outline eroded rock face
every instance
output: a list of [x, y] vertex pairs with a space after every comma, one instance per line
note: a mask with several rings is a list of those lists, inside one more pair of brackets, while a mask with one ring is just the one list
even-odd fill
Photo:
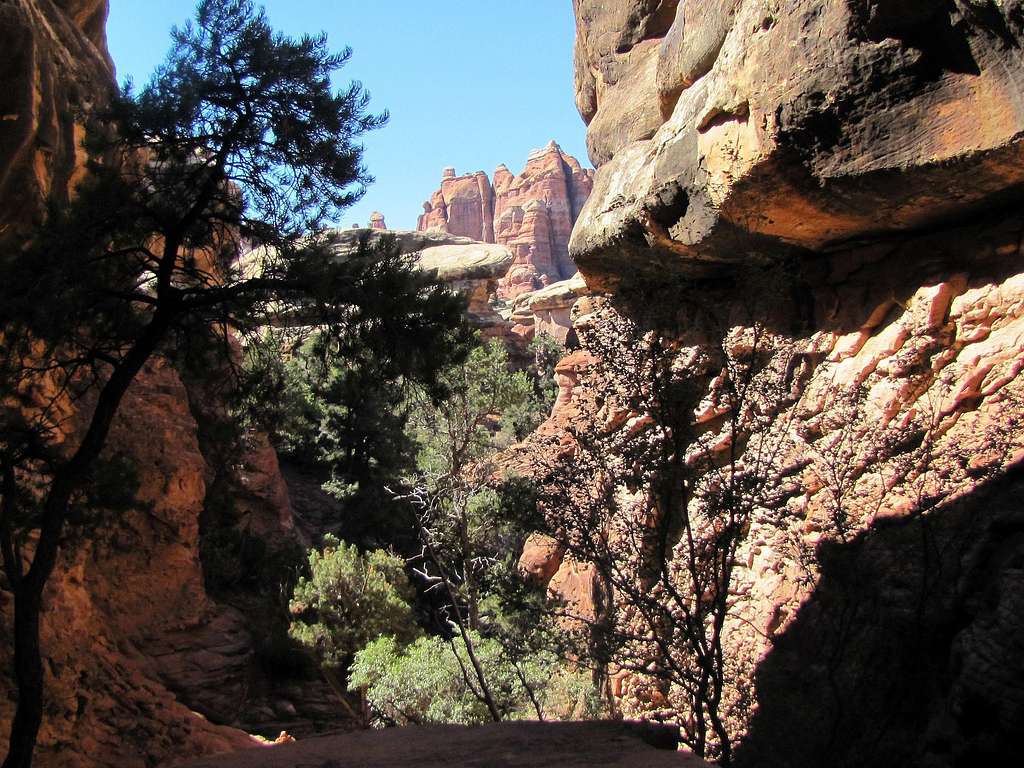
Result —
[[[219, 695], [240, 696], [252, 650], [251, 638], [243, 628], [239, 646], [228, 656], [207, 648], [205, 666], [173, 649], [163, 661], [145, 650], [155, 641], [176, 631], [201, 634], [204, 627], [216, 629], [226, 611], [207, 598], [199, 557], [199, 519], [204, 505], [206, 468], [184, 385], [172, 369], [159, 363], [148, 366], [131, 388], [111, 434], [110, 453], [129, 456], [139, 475], [138, 507], [113, 519], [101, 519], [93, 536], [70, 538], [45, 593], [41, 639], [47, 669], [46, 692], [47, 708], [34, 764], [41, 766], [145, 766], [172, 756], [206, 754], [252, 746], [256, 743], [242, 731], [214, 725], [192, 711], [197, 702], [183, 703], [173, 691], [176, 682], [195, 675], [220, 685]], [[2, 592], [2, 671], [6, 688], [10, 690], [10, 601]], [[5, 743], [13, 710], [13, 700], [0, 697], [0, 728]], [[172, 656], [178, 660], [173, 671], [167, 666]]]
[[[774, 457], [739, 548], [723, 637], [730, 678], [725, 708], [745, 765], [798, 766], [816, 764], [879, 766], [928, 758], [939, 767], [1013, 747], [1024, 719], [1013, 703], [1024, 693], [1024, 669], [1006, 653], [1020, 629], [1010, 607], [1022, 598], [1019, 563], [1024, 561], [1017, 466], [1024, 457], [1024, 332], [1019, 215], [998, 224], [950, 230], [879, 247], [853, 249], [826, 256], [793, 292], [716, 282], [689, 286], [718, 313], [722, 323], [685, 322], [686, 332], [661, 339], [690, 395], [683, 406], [695, 433], [680, 450], [700, 468], [699, 457], [725, 461], [730, 445], [729, 371], [717, 361], [721, 348], [744, 349], [755, 331], [775, 341], [769, 353], [787, 380], [787, 398], [769, 396], [755, 406], [766, 416], [755, 431], [740, 434], [739, 441]], [[664, 440], [659, 413], [636, 410], [627, 404], [647, 379], [627, 365], [638, 338], [614, 336], [624, 316], [639, 321], [646, 307], [669, 313], [689, 305], [670, 289], [654, 284], [638, 309], [623, 294], [578, 298], [572, 317], [583, 346], [556, 366], [560, 394], [550, 421], [503, 460], [506, 466], [542, 482], [546, 472], [571, 472], [587, 451], [574, 435], [603, 435], [623, 453], [604, 456], [603, 468], [635, 478], [625, 461], [644, 445]], [[686, 708], [679, 691], [636, 670], [612, 668], [613, 687], [627, 716], [673, 717]], [[583, 605], [596, 588], [566, 556], [547, 589], [566, 604]], [[658, 512], [623, 488], [608, 536], [657, 518]], [[524, 560], [531, 574], [549, 573], [536, 545]], [[672, 547], [669, 568], [686, 568], [683, 541]], [[581, 493], [593, 487], [596, 472], [579, 478]], [[653, 463], [636, 471], [658, 473]], [[756, 459], [741, 453], [748, 469]]]
[[516, 176], [504, 165], [498, 166], [491, 181], [483, 171], [457, 177], [454, 168], [445, 169], [441, 187], [424, 206], [424, 213], [419, 220], [417, 230], [437, 230], [485, 242], [506, 245], [514, 254], [514, 264], [498, 285], [499, 296], [510, 299], [572, 276], [576, 270], [568, 256], [568, 244], [573, 225], [591, 191], [593, 172], [582, 168], [576, 159], [566, 154], [552, 141], [545, 148], [532, 152], [522, 173]]
[[581, 275], [578, 273], [571, 278], [548, 285], [538, 290], [520, 294], [513, 300], [511, 319], [513, 323], [513, 332], [527, 339], [532, 339], [539, 335], [549, 336], [563, 346], [569, 346], [576, 338], [572, 327], [571, 312], [578, 299], [589, 294], [589, 290]]
[[590, 157], [599, 168], [594, 192], [574, 233], [571, 251], [585, 276], [617, 280], [625, 258], [637, 269], [707, 270], [710, 264], [806, 254], [845, 241], [963, 221], [1006, 200], [1024, 179], [1021, 162], [1024, 104], [1020, 97], [1024, 62], [1019, 43], [1024, 30], [1023, 6], [1016, 0], [997, 3], [876, 0], [804, 0], [766, 3], [761, 0], [629, 0], [621, 3], [575, 0], [578, 27], [576, 57], [577, 102], [588, 125]]
[[[576, 86], [596, 174], [594, 191], [575, 226], [570, 249], [591, 294], [575, 299], [570, 318], [582, 345], [555, 369], [561, 391], [551, 420], [505, 458], [507, 465], [534, 478], [555, 467], [571, 472], [587, 455], [580, 433], [621, 447], [604, 464], [607, 474], [659, 471], [629, 464], [675, 434], [688, 436], [667, 455], [683, 456], [696, 485], [736, 447], [750, 472], [753, 446], [772, 446], [774, 472], [743, 533], [729, 590], [730, 616], [723, 629], [729, 681], [723, 705], [741, 765], [955, 766], [1004, 759], [1018, 748], [1024, 671], [1007, 651], [1019, 638], [1022, 547], [1018, 466], [1024, 454], [1024, 346], [1020, 316], [1022, 171], [1024, 7], [1020, 2], [887, 2], [880, 0], [666, 0], [577, 0]], [[788, 393], [759, 403], [759, 427], [732, 435], [727, 391], [738, 370], [722, 364], [723, 354], [750, 355], [755, 337], [777, 344], [770, 356]], [[628, 363], [638, 346], [655, 341], [685, 393], [685, 429], [659, 422], [665, 412], [630, 407], [646, 387]], [[685, 694], [646, 673], [634, 656], [632, 668], [612, 668], [612, 687], [628, 715], [688, 719]], [[612, 488], [615, 514], [602, 534], [614, 541], [665, 519], [640, 488], [625, 482]], [[588, 590], [554, 577], [548, 587], [567, 601]], [[684, 542], [673, 540], [669, 569], [686, 567]], [[704, 509], [692, 509], [701, 531], [717, 530]], [[593, 489], [596, 472], [581, 481], [581, 497]], [[631, 567], [649, 575], [644, 553]], [[659, 650], [638, 661], [657, 665]]]
[[[265, 711], [263, 697], [282, 695], [259, 666], [251, 617], [215, 601], [207, 593], [200, 556], [201, 523], [216, 468], [201, 439], [201, 412], [215, 407], [219, 394], [191, 390], [168, 362], [155, 358], [140, 374], [127, 393], [108, 440], [107, 457], [124, 459], [138, 477], [137, 503], [126, 512], [91, 512], [88, 526], [70, 526], [60, 560], [44, 594], [41, 637], [46, 675], [43, 725], [33, 765], [43, 768], [139, 767], [258, 745], [244, 730], [215, 722], [258, 729], [283, 716]], [[84, 169], [81, 128], [75, 121], [76, 110], [99, 102], [114, 85], [113, 66], [106, 51], [107, 0], [14, 0], [0, 4], [3, 92], [0, 96], [0, 241], [14, 241], [28, 229], [47, 198], [68, 196]], [[245, 527], [277, 545], [294, 537], [289, 499], [273, 451], [262, 436], [255, 436], [250, 448], [236, 452], [227, 468], [237, 493], [233, 501]], [[4, 753], [14, 709], [10, 631], [12, 605], [8, 591], [0, 590], [0, 749]], [[307, 723], [323, 716], [323, 687], [314, 683], [313, 706], [292, 713]], [[83, 429], [88, 401], [66, 408], [70, 429]]]
[[84, 134], [75, 120], [73, 111], [101, 99], [113, 82], [113, 66], [106, 49], [105, 25], [108, 9], [108, 0], [67, 0], [55, 4], [46, 0], [15, 0], [0, 5], [0, 39], [4, 52], [0, 78], [5, 85], [0, 96], [0, 199], [5, 203], [0, 211], [0, 236], [21, 230], [31, 224], [49, 194], [66, 195], [83, 162], [79, 145]]

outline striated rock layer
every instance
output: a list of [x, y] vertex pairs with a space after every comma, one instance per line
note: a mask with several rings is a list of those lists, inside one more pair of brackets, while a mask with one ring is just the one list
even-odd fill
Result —
[[[588, 449], [580, 433], [623, 445], [607, 473], [659, 470], [626, 464], [651, 446], [690, 435], [678, 449], [690, 468], [726, 463], [734, 447], [747, 469], [772, 451], [753, 515], [742, 530], [723, 635], [728, 681], [723, 707], [741, 765], [947, 766], [1000, 763], [1017, 753], [1024, 722], [1024, 669], [1019, 658], [1024, 551], [1019, 462], [1024, 455], [1024, 221], [1021, 217], [1024, 140], [1024, 4], [877, 0], [714, 0], [577, 0], [576, 95], [597, 172], [592, 193], [574, 229], [570, 250], [592, 295], [576, 298], [571, 316], [582, 345], [556, 369], [561, 391], [553, 418], [506, 462], [535, 477], [580, 463]], [[648, 395], [629, 362], [637, 357], [638, 339], [669, 354], [686, 412], [686, 431], [665, 429], [663, 414], [634, 407]], [[612, 670], [612, 687], [626, 713], [687, 721], [686, 693], [646, 674], [635, 662]], [[759, 401], [746, 432], [731, 433], [730, 383], [738, 374], [734, 363], [757, 348], [752, 338], [766, 344], [764, 365], [776, 365], [788, 394]], [[522, 567], [569, 603], [587, 607], [603, 584], [555, 547], [532, 546]], [[656, 523], [662, 512], [652, 500], [626, 485], [616, 488], [609, 542]], [[685, 546], [677, 541], [667, 570], [685, 581]], [[647, 549], [629, 567], [648, 574]], [[652, 648], [648, 661], [654, 669], [665, 649]]]
[[454, 167], [445, 169], [441, 186], [424, 205], [424, 213], [418, 220], [417, 230], [438, 230], [488, 243], [498, 243], [508, 247], [514, 255], [514, 264], [498, 286], [498, 295], [509, 299], [571, 277], [576, 270], [568, 256], [569, 237], [573, 226], [591, 190], [593, 171], [582, 168], [576, 159], [565, 154], [553, 140], [545, 148], [532, 152], [522, 173], [514, 176], [504, 164], [498, 167], [491, 181], [483, 171], [457, 177]]

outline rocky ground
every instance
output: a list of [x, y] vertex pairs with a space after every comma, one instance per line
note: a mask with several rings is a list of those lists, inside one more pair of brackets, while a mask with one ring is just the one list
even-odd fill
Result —
[[456, 765], [471, 768], [537, 768], [544, 765], [565, 768], [600, 766], [608, 768], [700, 768], [707, 765], [702, 761], [674, 750], [674, 736], [670, 730], [639, 729], [623, 723], [512, 723], [471, 728], [451, 726], [370, 731], [310, 739], [292, 744], [252, 750], [178, 765], [182, 768], [379, 768], [415, 765], [419, 768], [449, 768]]

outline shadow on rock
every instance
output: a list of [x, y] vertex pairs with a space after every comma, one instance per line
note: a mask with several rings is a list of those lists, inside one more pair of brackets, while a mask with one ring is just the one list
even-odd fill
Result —
[[1024, 725], [1024, 472], [1019, 469], [926, 516], [881, 524], [844, 543], [830, 543], [819, 548], [822, 578], [794, 621], [776, 640], [756, 673], [759, 707], [736, 758], [736, 765], [779, 768], [920, 766], [929, 768], [1008, 764], [1003, 759], [1017, 752]]

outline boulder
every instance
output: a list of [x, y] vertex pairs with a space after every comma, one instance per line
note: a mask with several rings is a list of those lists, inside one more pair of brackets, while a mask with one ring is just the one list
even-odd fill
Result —
[[801, 0], [769, 6], [759, 0], [632, 0], [611, 4], [597, 0], [574, 0], [577, 19], [576, 82], [578, 107], [588, 125], [588, 147], [598, 169], [593, 193], [574, 232], [570, 252], [592, 284], [619, 279], [626, 261], [632, 270], [708, 273], [732, 262], [808, 256], [849, 240], [898, 234], [970, 219], [983, 210], [1014, 198], [1024, 178], [1024, 103], [1019, 99], [1024, 63], [1019, 43], [1024, 25], [1020, 2], [902, 2], [874, 0]]
[[588, 294], [588, 289], [581, 275], [577, 273], [572, 278], [554, 283], [534, 292], [522, 294], [515, 300], [513, 307], [518, 310], [527, 310], [531, 319], [528, 324], [531, 329], [530, 336], [546, 334], [565, 346], [575, 336], [572, 325], [571, 312], [578, 298]]

